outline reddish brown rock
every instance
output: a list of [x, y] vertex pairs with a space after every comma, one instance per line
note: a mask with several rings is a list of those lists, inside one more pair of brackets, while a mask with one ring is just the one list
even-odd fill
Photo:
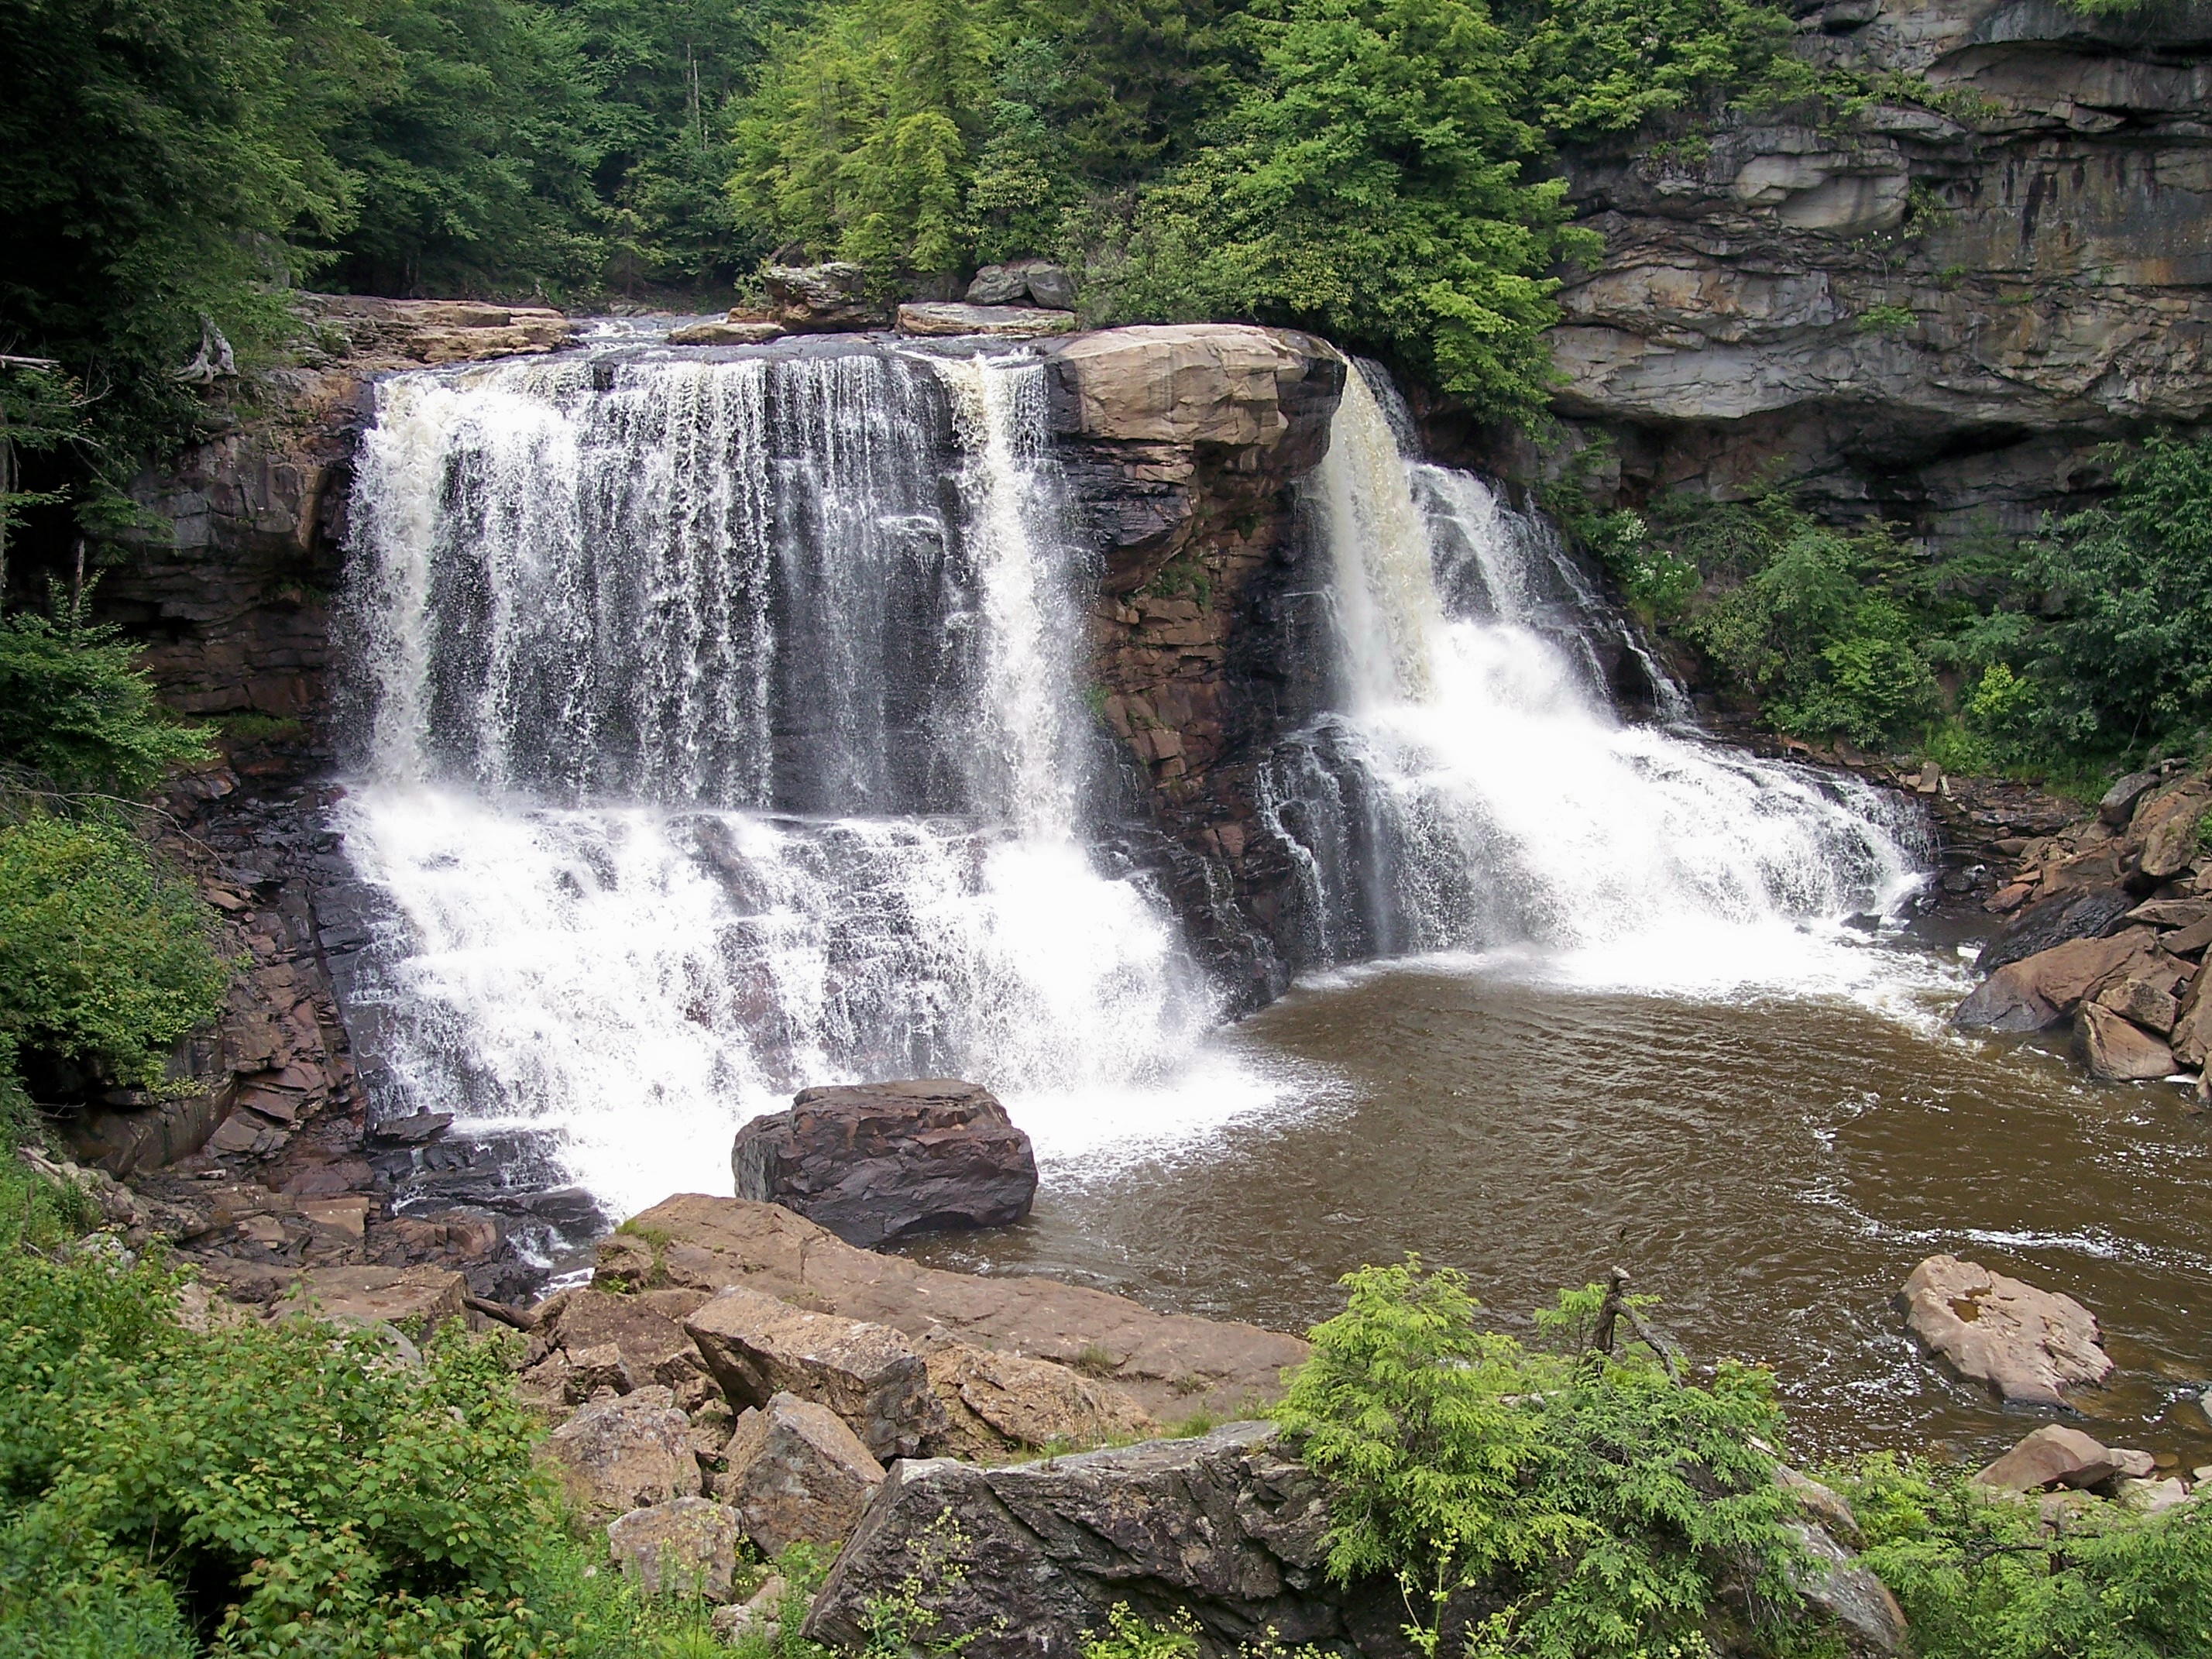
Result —
[[686, 1194], [665, 1200], [599, 1243], [599, 1279], [610, 1285], [657, 1283], [704, 1291], [738, 1285], [827, 1312], [890, 1325], [918, 1340], [945, 1334], [983, 1348], [1072, 1364], [1080, 1358], [1154, 1416], [1171, 1421], [1201, 1409], [1226, 1413], [1279, 1398], [1283, 1370], [1304, 1361], [1309, 1348], [1300, 1339], [1239, 1323], [1159, 1313], [1103, 1291], [1030, 1276], [971, 1276], [926, 1267], [904, 1258], [860, 1250], [781, 1206]]
[[2148, 928], [2131, 928], [2110, 937], [2075, 939], [2000, 968], [1960, 1005], [1952, 1019], [1959, 1029], [2021, 1033], [2045, 1029], [2063, 1020], [2098, 982], [2152, 960], [2154, 934]]
[[543, 1443], [544, 1456], [555, 1466], [573, 1503], [587, 1519], [602, 1522], [638, 1509], [699, 1493], [702, 1476], [687, 1438], [688, 1422], [666, 1389], [651, 1384], [622, 1396], [585, 1406], [554, 1431]]
[[731, 1288], [702, 1304], [684, 1324], [731, 1405], [763, 1407], [784, 1392], [826, 1407], [843, 1419], [878, 1458], [914, 1455], [945, 1425], [922, 1360], [904, 1335], [889, 1327], [802, 1310], [750, 1289]]
[[2093, 1078], [2106, 1082], [2154, 1081], [2172, 1074], [2175, 1069], [2175, 1057], [2166, 1043], [2100, 1003], [2083, 1003], [2077, 1014], [2076, 1036], [2083, 1061]]
[[2205, 1068], [2209, 1054], [2212, 1054], [2212, 995], [2207, 993], [2212, 987], [2212, 971], [2199, 969], [2183, 999], [2170, 1035], [2172, 1050], [2179, 1062], [2191, 1068]]
[[1028, 1136], [1012, 1125], [1001, 1104], [981, 1086], [954, 1079], [923, 1079], [805, 1089], [787, 1112], [757, 1117], [738, 1130], [731, 1159], [738, 1197], [784, 1206], [829, 1229], [850, 1244], [871, 1249], [924, 1231], [1007, 1225], [1029, 1213], [1038, 1180]]
[[948, 1341], [926, 1357], [930, 1382], [952, 1426], [926, 1450], [931, 1455], [993, 1459], [1021, 1449], [1085, 1449], [1110, 1442], [1141, 1438], [1158, 1431], [1158, 1425], [1124, 1392], [1063, 1365]]
[[1928, 1257], [1916, 1267], [1899, 1294], [1910, 1330], [1924, 1348], [1965, 1379], [1986, 1385], [2008, 1402], [2065, 1406], [2069, 1389], [2098, 1384], [2111, 1372], [2113, 1363], [2098, 1344], [2098, 1323], [2089, 1310], [2071, 1297], [2043, 1291], [1947, 1255]]
[[735, 1510], [747, 1536], [771, 1558], [795, 1541], [836, 1549], [851, 1534], [885, 1477], [883, 1467], [839, 1416], [824, 1406], [779, 1392], [763, 1407], [747, 1410], [738, 1420], [724, 1454], [728, 1470], [715, 1481], [716, 1496]]
[[2001, 1492], [2022, 1492], [2062, 1486], [2073, 1488], [2091, 1487], [2122, 1472], [2118, 1456], [2087, 1434], [2066, 1425], [2050, 1425], [2033, 1431], [1974, 1476], [1974, 1484]]

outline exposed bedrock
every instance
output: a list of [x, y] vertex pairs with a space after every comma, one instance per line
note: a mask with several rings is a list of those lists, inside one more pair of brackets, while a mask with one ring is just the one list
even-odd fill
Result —
[[2096, 446], [2161, 422], [2200, 422], [2212, 404], [2212, 6], [2196, 0], [2142, 7], [2126, 17], [2092, 18], [2055, 0], [1854, 0], [1805, 6], [1802, 52], [1820, 66], [1920, 79], [1935, 103], [1876, 102], [1853, 123], [1736, 117], [1705, 140], [1585, 149], [1568, 158], [1577, 217], [1607, 240], [1595, 269], [1569, 273], [1553, 347], [1565, 379], [1554, 406], [1583, 437], [1613, 440], [1597, 475], [1631, 501], [1673, 487], [1729, 495], [1771, 476], [1800, 484], [1812, 504], [1844, 516], [1878, 512], [1951, 536], [1985, 514], [2012, 532], [2091, 499], [2101, 483]]

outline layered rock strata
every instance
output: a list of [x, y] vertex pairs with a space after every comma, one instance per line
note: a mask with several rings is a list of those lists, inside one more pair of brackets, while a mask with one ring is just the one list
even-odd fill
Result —
[[2204, 421], [2212, 394], [2212, 9], [2192, 0], [2096, 15], [2054, 0], [1814, 0], [1802, 4], [1801, 53], [1819, 69], [1853, 73], [1877, 93], [1856, 115], [1810, 112], [1729, 117], [1705, 135], [1570, 152], [1566, 172], [1578, 221], [1606, 237], [1596, 266], [1568, 273], [1553, 350], [1565, 379], [1554, 406], [1583, 440], [1608, 439], [1596, 471], [1630, 502], [1672, 488], [1725, 496], [1782, 481], [1827, 515], [1881, 514], [1948, 538], [1986, 520], [2013, 534], [2093, 500], [2106, 478], [2097, 447], [2157, 423]]

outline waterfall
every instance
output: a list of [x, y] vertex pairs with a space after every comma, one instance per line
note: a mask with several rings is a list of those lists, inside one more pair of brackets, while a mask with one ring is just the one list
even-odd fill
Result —
[[1512, 512], [1476, 477], [1409, 458], [1410, 422], [1397, 432], [1364, 373], [1350, 374], [1311, 514], [1326, 539], [1336, 649], [1336, 707], [1279, 744], [1261, 772], [1261, 808], [1296, 871], [1309, 965], [1435, 951], [1535, 951], [1559, 970], [1674, 992], [1758, 982], [1832, 986], [1862, 971], [1844, 963], [1840, 929], [1848, 918], [1894, 910], [1918, 885], [1928, 853], [1912, 815], [1870, 787], [1704, 742], [1679, 721], [1686, 704], [1647, 654], [1639, 660], [1672, 724], [1625, 724], [1612, 709], [1599, 644], [1638, 655], [1643, 648], [1542, 523]]
[[1237, 1102], [1164, 1112], [1160, 1092], [1216, 1013], [1163, 902], [1137, 878], [1108, 878], [1093, 865], [1076, 669], [1088, 564], [1064, 529], [1035, 360], [928, 356], [844, 342], [702, 360], [643, 348], [403, 375], [382, 384], [354, 491], [353, 570], [346, 600], [356, 777], [334, 814], [353, 870], [380, 909], [348, 1011], [380, 1115], [459, 1109], [467, 1135], [527, 1139], [520, 1182], [576, 1181], [618, 1214], [679, 1190], [724, 1190], [731, 1129], [807, 1084], [891, 1075], [964, 1074], [999, 1089], [1048, 1155], [1183, 1114], [1196, 1127]]

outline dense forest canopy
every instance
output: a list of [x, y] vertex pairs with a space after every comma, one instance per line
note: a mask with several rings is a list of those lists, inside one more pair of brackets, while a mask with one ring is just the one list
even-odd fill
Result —
[[[1928, 99], [1928, 88], [1814, 71], [1793, 52], [1790, 8], [1765, 0], [0, 0], [0, 203], [13, 242], [0, 270], [0, 353], [52, 362], [0, 366], [0, 595], [9, 536], [56, 553], [130, 514], [119, 486], [144, 460], [200, 434], [301, 326], [286, 296], [298, 288], [599, 303], [624, 294], [710, 308], [728, 302], [768, 258], [857, 260], [884, 295], [951, 295], [980, 264], [1041, 254], [1073, 269], [1086, 323], [1245, 319], [1309, 326], [1395, 366], [1491, 419], [1542, 426], [1558, 273], [1595, 256], [1596, 238], [1567, 222], [1559, 156], [1566, 143], [1682, 142], [1724, 109], [1794, 109], [1831, 125], [1877, 99]], [[1966, 767], [2106, 762], [2198, 738], [2212, 705], [2199, 640], [2203, 450], [2174, 445], [2115, 472], [2124, 500], [2033, 544], [1970, 550], [1942, 570], [1881, 529], [1854, 536], [1802, 522], [1789, 501], [1668, 502], [1608, 517], [1565, 495], [1553, 507], [1611, 567], [1629, 601], [1780, 730], [1874, 744], [1919, 743]]]

